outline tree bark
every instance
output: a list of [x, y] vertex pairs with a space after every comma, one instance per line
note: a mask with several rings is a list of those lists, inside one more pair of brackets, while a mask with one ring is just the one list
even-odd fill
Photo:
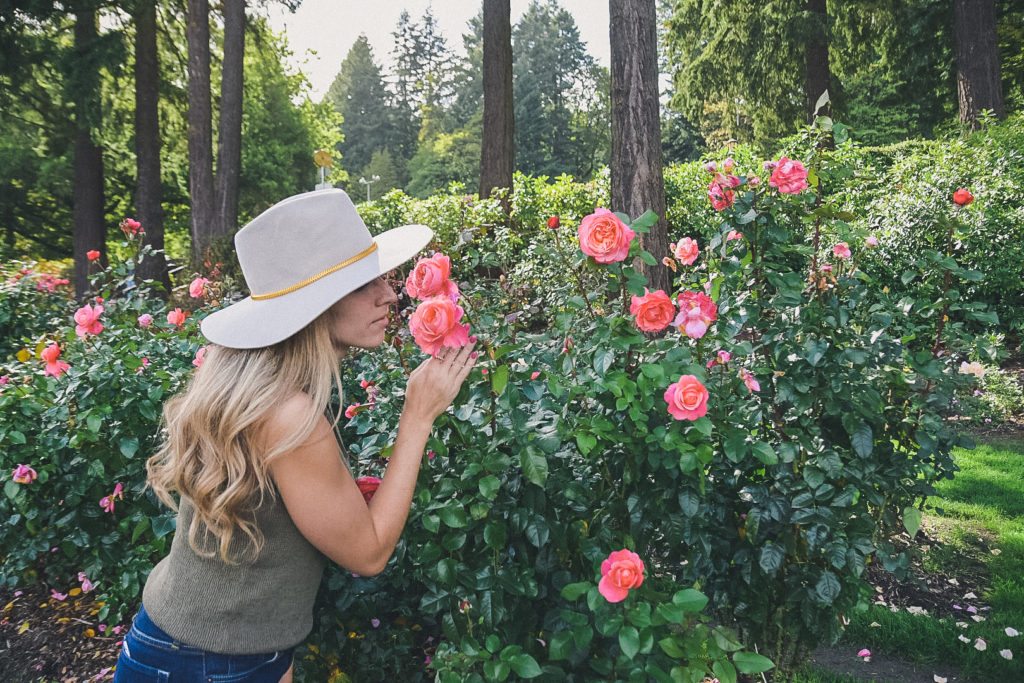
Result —
[[[143, 226], [145, 244], [156, 250], [164, 250], [164, 238], [160, 150], [161, 146], [158, 109], [159, 99], [159, 78], [156, 25], [156, 0], [143, 0], [138, 6], [135, 18], [136, 35], [135, 46], [135, 145], [137, 174], [136, 203], [136, 218]], [[144, 258], [138, 265], [138, 277], [163, 283], [165, 295], [170, 293], [170, 281], [165, 256], [161, 253]]]
[[954, 0], [953, 7], [957, 65], [958, 100], [960, 120], [972, 130], [978, 130], [982, 110], [991, 110], [998, 119], [1005, 118], [1005, 111], [998, 51], [995, 5], [994, 0]]
[[514, 116], [510, 0], [483, 0], [483, 62], [482, 73], [483, 95], [483, 127], [482, 136], [479, 197], [489, 198], [495, 188], [508, 188], [502, 203], [507, 216], [510, 211], [511, 191], [513, 184], [514, 162]]
[[188, 49], [188, 92], [189, 104], [188, 119], [189, 187], [191, 211], [191, 255], [193, 263], [201, 262], [203, 252], [213, 239], [214, 212], [212, 154], [209, 7], [209, 0], [187, 0], [187, 15], [186, 38]]
[[239, 184], [241, 157], [241, 134], [243, 103], [245, 21], [246, 0], [224, 0], [224, 55], [222, 73], [221, 96], [218, 132], [218, 146], [215, 205], [216, 212], [214, 234], [215, 239], [223, 238], [233, 234], [238, 224]]
[[640, 265], [652, 288], [671, 292], [672, 278], [669, 269], [660, 263], [662, 257], [669, 255], [660, 128], [655, 0], [610, 0], [611, 94], [611, 194], [613, 210], [625, 212], [634, 218], [651, 209], [660, 217], [648, 234], [640, 234], [641, 245], [659, 261], [655, 266]]
[[[811, 34], [805, 46], [806, 62], [806, 71], [805, 78], [807, 122], [812, 123], [816, 114], [815, 106], [819, 98], [825, 91], [830, 90], [831, 77], [828, 48], [828, 17], [826, 0], [807, 0], [806, 9], [809, 14]], [[831, 116], [831, 103], [827, 103], [818, 113], [822, 116]]]
[[101, 252], [100, 263], [106, 263], [104, 199], [104, 169], [101, 149], [92, 139], [91, 130], [100, 118], [98, 74], [96, 68], [87, 66], [91, 61], [87, 56], [98, 36], [96, 12], [88, 3], [79, 3], [75, 10], [74, 42], [75, 62], [81, 69], [78, 73], [77, 95], [75, 105], [75, 131], [73, 181], [73, 234], [74, 284], [76, 296], [81, 299], [87, 296], [90, 289], [88, 276], [90, 263], [86, 253], [92, 249]]

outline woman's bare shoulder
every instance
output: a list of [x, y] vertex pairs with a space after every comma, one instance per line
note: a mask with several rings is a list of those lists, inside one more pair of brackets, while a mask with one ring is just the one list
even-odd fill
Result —
[[312, 418], [316, 419], [313, 429], [305, 441], [319, 440], [332, 434], [330, 423], [306, 393], [297, 391], [280, 403], [278, 407], [268, 413], [259, 431], [261, 437], [266, 445], [270, 446], [292, 437], [296, 429]]

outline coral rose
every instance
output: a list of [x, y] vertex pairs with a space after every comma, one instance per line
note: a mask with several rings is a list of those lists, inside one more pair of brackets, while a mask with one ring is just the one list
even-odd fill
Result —
[[657, 332], [666, 328], [672, 321], [676, 314], [676, 310], [669, 296], [662, 289], [649, 293], [646, 287], [643, 296], [632, 296], [630, 309], [630, 313], [636, 316], [637, 327], [644, 332]]
[[960, 188], [953, 195], [953, 201], [959, 205], [965, 206], [969, 204], [974, 200], [974, 196], [965, 188]]
[[410, 317], [409, 328], [416, 342], [425, 353], [435, 355], [444, 346], [456, 348], [468, 343], [469, 325], [459, 324], [465, 311], [447, 296], [436, 296], [421, 303]]
[[376, 477], [364, 476], [356, 479], [356, 483], [367, 504], [369, 504], [376, 491], [381, 483], [381, 479]]
[[674, 419], [681, 420], [695, 420], [706, 415], [709, 393], [704, 385], [693, 375], [684, 375], [676, 382], [669, 386], [664, 395], [666, 401], [668, 405], [668, 410]]
[[770, 186], [777, 188], [782, 193], [796, 194], [807, 188], [807, 170], [800, 161], [782, 157], [773, 169], [769, 181]]
[[208, 278], [201, 277], [197, 277], [189, 284], [189, 293], [192, 298], [202, 298], [205, 292], [205, 287], [209, 282]]
[[721, 211], [733, 205], [734, 201], [734, 192], [713, 181], [708, 185], [708, 198], [715, 210]]
[[597, 263], [607, 264], [623, 261], [628, 255], [630, 244], [635, 236], [635, 232], [627, 226], [612, 212], [603, 208], [597, 208], [594, 213], [583, 218], [578, 229], [580, 247], [584, 254], [593, 257]]
[[99, 258], [101, 254], [98, 250], [90, 250], [86, 252], [87, 260], [93, 261]]
[[88, 334], [98, 335], [103, 329], [103, 326], [99, 319], [105, 308], [99, 304], [94, 307], [87, 304], [75, 312], [74, 317], [76, 324], [75, 332], [80, 337], [84, 337]]
[[699, 249], [697, 241], [685, 236], [680, 242], [673, 247], [675, 258], [684, 265], [690, 265], [695, 262], [699, 255]]
[[638, 587], [643, 583], [645, 567], [643, 562], [637, 554], [627, 549], [611, 552], [609, 557], [602, 562], [601, 569], [602, 576], [598, 586], [599, 592], [610, 602], [615, 603], [624, 600], [630, 590]]
[[702, 338], [707, 332], [709, 325], [717, 319], [717, 306], [711, 298], [702, 292], [687, 290], [677, 295], [677, 302], [679, 306], [679, 313], [672, 324], [689, 337], [694, 338]]
[[54, 343], [43, 350], [40, 355], [45, 362], [45, 376], [59, 377], [71, 366], [67, 363], [59, 360], [60, 348], [58, 344]]
[[168, 323], [175, 326], [176, 328], [181, 329], [187, 317], [187, 313], [183, 312], [181, 308], [176, 308], [173, 310], [168, 312], [166, 318]]
[[425, 299], [440, 295], [444, 295], [455, 300], [459, 293], [457, 285], [449, 279], [451, 267], [451, 263], [448, 255], [437, 253], [429, 258], [420, 258], [406, 280], [406, 289], [411, 297]]

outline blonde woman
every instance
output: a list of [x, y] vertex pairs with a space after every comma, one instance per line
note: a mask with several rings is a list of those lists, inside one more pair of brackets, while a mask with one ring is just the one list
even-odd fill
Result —
[[396, 440], [383, 480], [368, 506], [348, 470], [327, 411], [333, 385], [339, 386], [339, 359], [352, 349], [380, 346], [396, 296], [385, 274], [418, 253], [433, 236], [426, 226], [407, 225], [372, 238], [344, 191], [322, 190], [285, 199], [256, 218], [235, 236], [237, 253], [251, 296], [205, 318], [201, 329], [212, 345], [186, 391], [165, 405], [166, 442], [148, 464], [148, 483], [165, 503], [177, 509], [177, 529], [169, 555], [152, 570], [143, 593], [143, 604], [124, 642], [113, 680], [122, 683], [143, 681], [261, 683], [291, 681], [292, 651], [311, 630], [313, 602], [327, 558], [360, 575], [375, 575], [386, 566], [404, 527], [426, 442], [435, 418], [449, 406], [475, 361], [472, 345], [445, 349], [410, 373]]

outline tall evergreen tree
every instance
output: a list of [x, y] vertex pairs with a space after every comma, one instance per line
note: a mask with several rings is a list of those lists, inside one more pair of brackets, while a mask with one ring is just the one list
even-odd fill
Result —
[[188, 126], [189, 182], [192, 257], [193, 263], [198, 263], [204, 250], [216, 238], [212, 137], [212, 104], [210, 72], [209, 0], [187, 0], [186, 19], [187, 23], [186, 34], [188, 53]]
[[246, 0], [222, 0], [224, 21], [223, 53], [218, 132], [218, 145], [214, 199], [215, 207], [216, 235], [221, 238], [232, 234], [238, 228], [238, 187], [241, 168], [241, 150], [246, 14]]
[[953, 0], [954, 33], [956, 42], [958, 100], [960, 121], [974, 131], [979, 127], [982, 110], [989, 110], [998, 118], [1004, 118], [1005, 114], [996, 29], [995, 0]]
[[[483, 128], [482, 135], [479, 197], [484, 198], [489, 197], [494, 189], [512, 189], [514, 165], [514, 116], [510, 4], [509, 0], [484, 0], [483, 15], [484, 34], [483, 51]], [[504, 204], [507, 213], [510, 206], [510, 199], [507, 195]]]
[[381, 69], [374, 61], [372, 50], [365, 35], [360, 35], [353, 44], [342, 63], [339, 71], [324, 97], [342, 117], [341, 129], [345, 138], [338, 146], [342, 166], [353, 177], [358, 177], [363, 169], [370, 163], [374, 153], [379, 150], [391, 149], [394, 145], [392, 138], [391, 121], [393, 114], [389, 106], [389, 96]]

